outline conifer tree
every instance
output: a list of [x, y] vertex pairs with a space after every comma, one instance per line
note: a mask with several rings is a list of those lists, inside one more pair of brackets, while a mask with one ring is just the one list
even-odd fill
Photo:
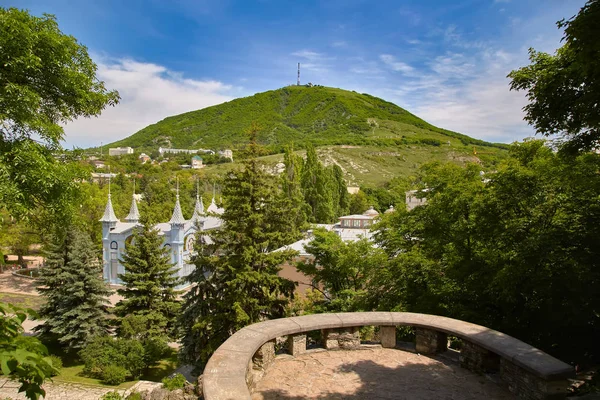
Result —
[[121, 330], [125, 330], [125, 336], [138, 338], [142, 340], [151, 339], [160, 339], [164, 341], [171, 337], [175, 319], [180, 307], [177, 297], [179, 292], [174, 289], [179, 283], [179, 279], [176, 275], [176, 267], [170, 262], [169, 251], [163, 245], [163, 240], [151, 222], [146, 218], [142, 217], [141, 224], [135, 231], [131, 242], [122, 258], [122, 263], [125, 269], [125, 273], [118, 275], [125, 286], [117, 291], [124, 298], [115, 306], [115, 312], [121, 319]]
[[256, 144], [257, 128], [254, 124], [251, 130], [250, 158], [244, 162], [244, 168], [230, 173], [225, 179], [223, 189], [224, 211], [221, 217], [223, 222], [222, 229], [205, 232], [212, 239], [205, 244], [201, 238], [196, 248], [200, 249], [195, 260], [196, 268], [189, 278], [193, 286], [185, 296], [180, 325], [184, 331], [180, 355], [183, 361], [192, 364], [203, 365], [210, 356], [231, 334], [247, 325], [264, 319], [282, 317], [286, 305], [294, 290], [294, 283], [277, 275], [281, 264], [296, 254], [289, 250], [272, 252], [286, 244], [287, 235], [286, 226], [289, 222], [289, 217], [285, 211], [277, 208], [282, 204], [276, 199], [280, 196], [275, 180], [267, 174], [256, 158], [258, 151]]
[[40, 286], [36, 289], [47, 299], [40, 311], [40, 318], [46, 321], [34, 329], [38, 332], [55, 337], [62, 346], [68, 351], [79, 350], [93, 337], [107, 333], [107, 299], [111, 292], [102, 279], [101, 266], [94, 251], [94, 246], [89, 237], [76, 229], [69, 229], [62, 238], [57, 237], [48, 247], [46, 267], [41, 270]]
[[324, 223], [332, 222], [335, 217], [331, 186], [330, 186], [327, 172], [318, 159], [315, 148], [310, 144], [307, 148], [307, 157], [302, 172], [301, 182], [306, 203], [310, 206], [311, 212], [310, 218], [311, 222]]
[[288, 225], [290, 236], [288, 243], [292, 242], [301, 236], [301, 232], [307, 228], [308, 216], [311, 211], [302, 194], [301, 179], [303, 161], [301, 157], [293, 153], [293, 146], [286, 146], [284, 154], [284, 159], [285, 169], [281, 176], [281, 200], [282, 204], [276, 208], [285, 212], [290, 223]]
[[348, 193], [346, 184], [343, 178], [343, 171], [339, 165], [331, 165], [331, 177], [332, 193], [335, 216], [339, 217], [343, 215], [346, 215], [349, 210], [350, 206], [350, 198]]

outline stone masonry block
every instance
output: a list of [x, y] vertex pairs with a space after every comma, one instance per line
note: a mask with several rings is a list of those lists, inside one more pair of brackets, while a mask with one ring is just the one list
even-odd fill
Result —
[[471, 342], [463, 341], [462, 348], [460, 354], [460, 364], [462, 367], [478, 373], [491, 373], [498, 372], [500, 365], [500, 356]]
[[275, 357], [275, 340], [270, 340], [262, 345], [255, 354], [253, 358], [253, 364], [254, 368], [266, 369], [273, 361]]
[[354, 349], [360, 347], [360, 334], [359, 327], [347, 327], [349, 328], [329, 329], [323, 329], [322, 334], [323, 345], [327, 350], [344, 349]]
[[395, 348], [396, 344], [396, 326], [381, 326], [379, 334], [380, 334], [381, 342], [382, 347], [387, 348]]
[[445, 333], [423, 328], [416, 328], [416, 352], [424, 354], [435, 354], [447, 350], [447, 336]]
[[566, 378], [557, 380], [546, 380], [536, 376], [506, 359], [500, 359], [500, 376], [507, 386], [509, 390], [520, 398], [530, 400], [553, 400], [566, 399], [568, 392], [569, 382]]
[[307, 339], [306, 334], [298, 334], [294, 335], [288, 335], [288, 352], [293, 356], [297, 356], [307, 352], [306, 351]]

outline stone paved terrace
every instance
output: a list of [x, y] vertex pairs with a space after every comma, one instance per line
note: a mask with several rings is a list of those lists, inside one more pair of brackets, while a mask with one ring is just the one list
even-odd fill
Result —
[[295, 357], [284, 355], [278, 356], [254, 389], [252, 400], [346, 399], [351, 400], [365, 399], [448, 400], [479, 400], [496, 399], [501, 400], [516, 399], [514, 395], [485, 376], [473, 373], [446, 358], [425, 356], [402, 350], [372, 347], [358, 350], [323, 351], [311, 352]]
[[[575, 375], [572, 367], [515, 338], [479, 325], [440, 316], [398, 312], [358, 312], [319, 314], [271, 320], [253, 324], [238, 331], [217, 349], [205, 367], [203, 377], [203, 391], [205, 400], [251, 400], [253, 389], [260, 388], [255, 394], [291, 400], [312, 396], [317, 399], [336, 398], [377, 398], [360, 393], [379, 383], [385, 385], [401, 376], [408, 376], [406, 383], [415, 384], [414, 389], [419, 393], [432, 390], [431, 381], [445, 370], [444, 364], [435, 364], [436, 358], [429, 359], [426, 373], [419, 378], [416, 371], [422, 371], [422, 365], [407, 361], [404, 356], [409, 357], [396, 349], [397, 326], [410, 326], [414, 328], [416, 350], [424, 360], [426, 356], [437, 357], [447, 354], [448, 334], [463, 340], [459, 358], [461, 367], [476, 374], [490, 373], [497, 377], [502, 386], [520, 398], [530, 400], [555, 400], [567, 398], [568, 379]], [[365, 360], [329, 365], [330, 370], [323, 369], [325, 357], [338, 357], [334, 354], [315, 356], [307, 347], [307, 332], [320, 331], [320, 341], [324, 349], [343, 352], [348, 357], [360, 357], [360, 355], [348, 355], [348, 349], [361, 352], [360, 326], [378, 326], [382, 351]], [[270, 366], [276, 361], [275, 350], [283, 342], [287, 343], [287, 352], [301, 362], [276, 369], [282, 371], [294, 391], [288, 395], [273, 382], [269, 385]], [[291, 373], [292, 367], [318, 361], [320, 373], [314, 376], [300, 376], [313, 372], [297, 370], [297, 374]], [[318, 382], [318, 389], [325, 392], [302, 393], [307, 382]], [[351, 390], [354, 394], [326, 397], [334, 390]], [[390, 357], [389, 364], [378, 365], [388, 354], [402, 356], [399, 362]], [[457, 398], [442, 394], [437, 398], [454, 399], [478, 392], [470, 389]], [[357, 379], [361, 374], [370, 377], [380, 376], [379, 380]], [[504, 398], [483, 393], [479, 398]], [[471, 375], [456, 372], [454, 378]], [[353, 364], [358, 368], [352, 372], [346, 372]], [[340, 385], [337, 378], [349, 379]], [[390, 389], [384, 389], [381, 393], [390, 393]], [[261, 382], [267, 373], [267, 382]], [[364, 370], [358, 366], [371, 366]], [[328, 381], [327, 376], [337, 377]], [[403, 398], [392, 392], [395, 398]]]

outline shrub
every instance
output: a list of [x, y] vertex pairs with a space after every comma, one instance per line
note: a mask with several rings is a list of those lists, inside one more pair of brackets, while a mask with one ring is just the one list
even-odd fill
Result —
[[61, 369], [62, 369], [63, 364], [61, 358], [55, 355], [50, 355], [49, 357], [52, 365], [57, 371], [51, 376], [55, 376], [59, 374]]
[[85, 365], [84, 369], [84, 373], [90, 376], [103, 379], [103, 370], [110, 365], [116, 365], [123, 368], [135, 379], [139, 377], [142, 371], [147, 365], [145, 359], [145, 353], [142, 345], [138, 340], [124, 339], [116, 339], [106, 336], [94, 338], [79, 354]]
[[114, 385], [118, 385], [124, 382], [128, 371], [124, 368], [118, 365], [109, 365], [104, 367], [102, 373], [102, 380], [107, 384]]
[[179, 373], [178, 373], [171, 377], [169, 377], [163, 378], [162, 383], [164, 388], [165, 388], [170, 391], [178, 389], [183, 389], [187, 381], [183, 375]]
[[101, 400], [123, 400], [123, 398], [119, 393], [115, 391], [116, 392], [109, 392], [103, 395], [100, 399]]
[[142, 395], [138, 392], [132, 392], [127, 396], [125, 400], [142, 400]]

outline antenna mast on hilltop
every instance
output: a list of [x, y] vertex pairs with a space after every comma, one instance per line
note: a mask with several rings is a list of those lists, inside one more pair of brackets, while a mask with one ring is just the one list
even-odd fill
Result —
[[297, 86], [300, 86], [300, 63], [298, 63], [297, 79]]

